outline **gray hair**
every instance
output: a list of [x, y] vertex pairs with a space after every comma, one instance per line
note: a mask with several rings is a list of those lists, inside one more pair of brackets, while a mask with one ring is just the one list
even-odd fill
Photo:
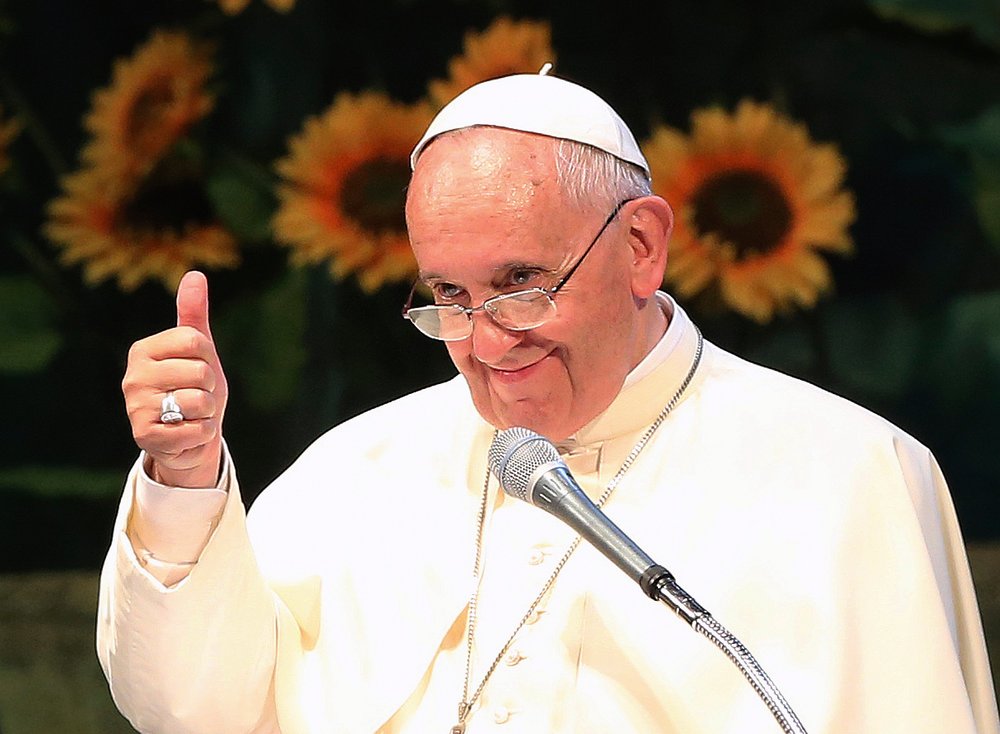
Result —
[[641, 167], [622, 160], [607, 152], [589, 145], [569, 140], [559, 140], [555, 150], [555, 162], [558, 182], [568, 199], [579, 208], [585, 210], [593, 208], [609, 210], [622, 201], [652, 194], [650, 177]]

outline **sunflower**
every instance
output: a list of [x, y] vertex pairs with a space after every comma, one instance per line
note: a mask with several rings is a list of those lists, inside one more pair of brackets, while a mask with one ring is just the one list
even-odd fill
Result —
[[197, 43], [182, 33], [158, 31], [129, 58], [115, 62], [111, 84], [93, 94], [92, 108], [83, 122], [93, 138], [83, 149], [82, 157], [88, 163], [126, 177], [143, 177], [184, 136], [191, 126], [211, 110], [214, 99], [204, 88], [213, 70], [208, 47]]
[[0, 121], [0, 173], [6, 171], [10, 164], [9, 147], [13, 141], [21, 131], [21, 123], [16, 119], [4, 121]]
[[728, 307], [760, 323], [768, 322], [776, 312], [789, 311], [793, 306], [810, 307], [832, 286], [830, 271], [820, 252], [850, 253], [854, 247], [847, 231], [855, 216], [854, 196], [842, 187], [847, 166], [834, 146], [813, 143], [803, 125], [794, 123], [767, 106], [743, 100], [732, 115], [716, 107], [693, 112], [690, 137], [666, 127], [657, 128], [643, 147], [653, 174], [654, 190], [674, 206], [677, 217], [665, 281], [683, 298], [714, 289]]
[[481, 81], [516, 73], [536, 73], [545, 63], [556, 61], [551, 45], [551, 30], [548, 22], [514, 21], [507, 17], [499, 17], [482, 33], [468, 32], [465, 37], [463, 55], [454, 57], [449, 63], [449, 79], [430, 82], [428, 89], [431, 98], [438, 106], [443, 106], [464, 90]]
[[176, 286], [184, 272], [194, 266], [231, 267], [238, 263], [235, 237], [217, 222], [204, 189], [201, 168], [186, 157], [177, 145], [193, 124], [210, 111], [214, 99], [203, 89], [213, 70], [208, 50], [181, 33], [157, 32], [128, 59], [116, 61], [111, 85], [95, 93], [85, 125], [93, 137], [81, 152], [84, 167], [62, 179], [63, 194], [49, 204], [45, 235], [62, 249], [62, 261], [67, 264], [83, 263], [85, 279], [93, 285], [116, 275], [120, 288], [128, 292], [147, 279], [160, 279], [169, 289]]
[[190, 170], [176, 164], [163, 164], [136, 186], [100, 168], [86, 168], [66, 176], [62, 182], [64, 194], [49, 204], [45, 234], [63, 250], [62, 259], [65, 264], [84, 263], [84, 279], [92, 285], [116, 275], [121, 290], [132, 291], [145, 280], [160, 279], [168, 289], [174, 289], [184, 273], [193, 267], [234, 267], [239, 260], [234, 236], [215, 221], [209, 203]]
[[293, 248], [292, 260], [300, 265], [330, 260], [330, 270], [338, 279], [355, 272], [364, 291], [373, 292], [386, 282], [408, 279], [417, 271], [405, 229], [404, 212], [405, 189], [409, 180], [408, 154], [432, 119], [433, 111], [426, 103], [407, 105], [396, 103], [381, 93], [369, 92], [355, 96], [343, 93], [321, 117], [308, 119], [302, 132], [289, 141], [289, 155], [275, 164], [285, 182], [278, 187], [279, 207], [272, 224], [277, 241]]
[[[249, 4], [250, 0], [218, 0], [219, 7], [228, 15], [236, 15], [242, 12]], [[296, 0], [264, 0], [273, 10], [284, 13], [288, 12], [294, 7]]]

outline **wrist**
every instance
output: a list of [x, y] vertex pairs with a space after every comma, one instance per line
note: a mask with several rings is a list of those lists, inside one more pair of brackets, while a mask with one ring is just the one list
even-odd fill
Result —
[[205, 489], [218, 487], [221, 479], [222, 461], [222, 452], [221, 441], [213, 449], [205, 451], [205, 459], [194, 466], [178, 468], [172, 467], [155, 458], [151, 458], [151, 464], [147, 469], [147, 473], [153, 481], [164, 486], [191, 489]]

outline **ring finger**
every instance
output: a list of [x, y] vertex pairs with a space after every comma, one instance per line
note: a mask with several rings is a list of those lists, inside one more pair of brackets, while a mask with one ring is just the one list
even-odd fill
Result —
[[216, 402], [213, 394], [205, 390], [194, 388], [182, 388], [167, 392], [160, 392], [155, 394], [159, 401], [155, 406], [155, 420], [159, 422], [163, 407], [163, 403], [168, 394], [172, 393], [174, 401], [179, 409], [185, 421], [203, 420], [214, 417], [216, 408]]

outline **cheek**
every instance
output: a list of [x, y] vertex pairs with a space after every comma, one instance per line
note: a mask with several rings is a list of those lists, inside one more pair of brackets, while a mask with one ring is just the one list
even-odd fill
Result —
[[467, 339], [459, 342], [446, 342], [445, 345], [448, 352], [449, 356], [453, 363], [460, 372], [467, 375], [474, 360], [471, 353], [470, 344], [470, 340]]
[[586, 324], [566, 334], [564, 357], [573, 392], [586, 398], [603, 401], [610, 384], [619, 386], [629, 368], [629, 330], [624, 326], [629, 320], [621, 314], [616, 304], [605, 302], [602, 308], [588, 314], [577, 323]]
[[460, 342], [451, 342], [446, 344], [449, 356], [458, 371], [467, 381], [477, 404], [482, 400], [487, 388], [485, 373], [485, 368], [475, 357], [472, 351], [471, 340], [464, 340]]
[[485, 367], [478, 362], [472, 353], [470, 339], [460, 342], [453, 342], [446, 345], [451, 360], [467, 383], [473, 403], [483, 419], [495, 426], [500, 425], [501, 421], [493, 401], [485, 373]]

